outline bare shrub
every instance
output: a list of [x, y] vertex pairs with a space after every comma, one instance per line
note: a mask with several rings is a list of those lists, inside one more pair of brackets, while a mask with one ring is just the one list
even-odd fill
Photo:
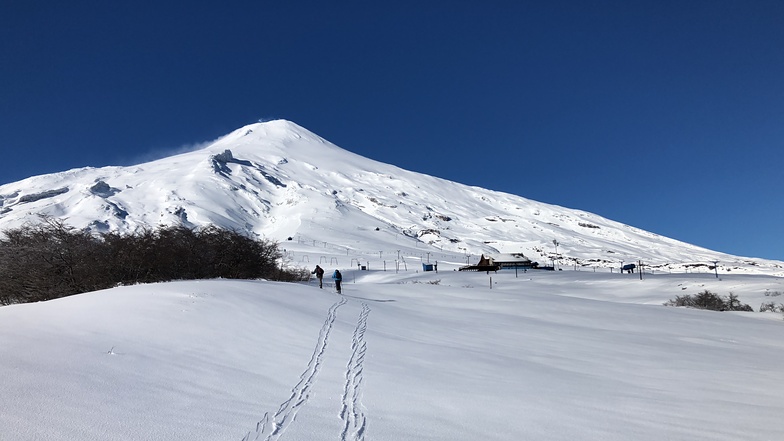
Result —
[[671, 299], [665, 302], [665, 306], [686, 307], [695, 307], [695, 303], [692, 297], [688, 295], [684, 295], [682, 296], [676, 296], [676, 299]]
[[725, 300], [725, 306], [726, 310], [731, 311], [737, 311], [754, 312], [753, 308], [746, 304], [742, 304], [734, 293], [730, 292], [728, 297]]
[[723, 299], [718, 295], [711, 292], [707, 290], [702, 291], [694, 296], [694, 307], [701, 309], [705, 309], [717, 311], [722, 311], [726, 309], [726, 305]]
[[775, 302], [771, 301], [770, 302], [762, 303], [760, 307], [760, 312], [773, 312], [784, 313], [784, 304], [776, 304]]
[[104, 262], [99, 248], [99, 241], [86, 233], [78, 231], [57, 220], [46, 218], [41, 224], [12, 229], [4, 232], [5, 238], [0, 241], [0, 266], [3, 270], [0, 274], [0, 289], [4, 294], [4, 303], [31, 302], [107, 287], [96, 272], [103, 269]]
[[405, 283], [420, 284], [424, 284], [439, 285], [441, 281], [440, 279], [436, 279], [434, 280], [426, 281], [426, 282], [419, 280], [414, 280], [410, 282], [403, 282]]
[[711, 292], [706, 289], [698, 294], [678, 296], [674, 299], [665, 302], [665, 306], [678, 306], [717, 311], [744, 311], [753, 312], [753, 308], [746, 304], [742, 304], [734, 293], [730, 293], [728, 297], [723, 297]]
[[132, 234], [106, 233], [96, 236], [66, 225], [62, 221], [51, 218], [43, 218], [42, 222], [4, 231], [0, 239], [0, 304], [22, 303], [45, 300], [126, 284], [148, 283], [175, 280], [217, 278], [286, 280], [301, 280], [305, 270], [282, 268], [279, 264], [281, 255], [276, 242], [258, 239], [233, 230], [226, 230], [212, 226], [194, 230], [183, 226], [169, 226], [156, 229], [141, 229]]

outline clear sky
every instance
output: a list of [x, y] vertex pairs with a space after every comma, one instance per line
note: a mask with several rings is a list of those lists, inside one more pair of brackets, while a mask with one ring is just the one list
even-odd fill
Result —
[[784, 260], [784, 2], [778, 0], [640, 1], [338, 1], [131, 1], [9, 1], [0, 3], [0, 183], [83, 166], [128, 165], [166, 156], [184, 147], [216, 138], [248, 123], [279, 118], [291, 120], [350, 151], [406, 169], [594, 213], [656, 233], [730, 254]]

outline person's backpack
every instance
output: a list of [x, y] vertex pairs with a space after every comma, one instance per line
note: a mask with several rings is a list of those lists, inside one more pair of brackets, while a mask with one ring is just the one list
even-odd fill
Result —
[[334, 274], [333, 275], [333, 279], [338, 280], [338, 281], [342, 280], [342, 277], [340, 272], [338, 271], [340, 270], [335, 270]]
[[320, 266], [318, 269], [317, 267], [316, 273], [317, 277], [321, 278], [322, 276], [323, 278], [324, 271]]

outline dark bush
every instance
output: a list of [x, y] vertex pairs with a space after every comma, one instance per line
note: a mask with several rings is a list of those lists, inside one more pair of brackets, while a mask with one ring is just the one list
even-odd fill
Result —
[[672, 299], [665, 303], [666, 306], [687, 307], [694, 307], [695, 305], [694, 301], [692, 297], [688, 295], [681, 296], [677, 296], [674, 300]]
[[100, 242], [86, 233], [77, 231], [59, 221], [47, 219], [42, 224], [5, 231], [5, 239], [0, 241], [0, 290], [4, 297], [4, 303], [35, 301], [103, 288], [100, 272], [102, 262]]
[[106, 233], [96, 236], [67, 226], [61, 221], [45, 217], [41, 223], [4, 231], [0, 241], [0, 305], [46, 300], [126, 284], [148, 283], [177, 280], [215, 278], [284, 280], [291, 281], [307, 278], [307, 270], [281, 268], [279, 264], [281, 255], [277, 243], [257, 239], [236, 231], [221, 229], [213, 226], [197, 229], [180, 226], [166, 226], [155, 229], [141, 229], [133, 234]]
[[694, 307], [701, 309], [704, 309], [716, 311], [723, 311], [727, 309], [725, 301], [718, 295], [706, 290], [694, 295]]
[[746, 304], [742, 304], [736, 295], [731, 292], [728, 297], [723, 297], [711, 292], [706, 289], [698, 294], [692, 295], [677, 296], [674, 300], [672, 299], [665, 303], [666, 306], [677, 306], [688, 307], [718, 311], [744, 311], [753, 312], [753, 308]]
[[753, 308], [746, 304], [742, 304], [739, 300], [737, 296], [731, 292], [730, 292], [728, 297], [726, 299], [726, 310], [733, 311], [739, 311], [754, 312]]
[[771, 301], [766, 303], [762, 303], [760, 307], [760, 312], [777, 312], [784, 313], [784, 304], [776, 304], [775, 302]]

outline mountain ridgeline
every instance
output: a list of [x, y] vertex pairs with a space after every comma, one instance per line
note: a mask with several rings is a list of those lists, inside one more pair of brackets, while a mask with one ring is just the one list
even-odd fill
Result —
[[[97, 233], [131, 233], [161, 226], [202, 227], [215, 226], [282, 243], [289, 240], [320, 241], [356, 251], [432, 250], [467, 257], [498, 253], [522, 253], [536, 261], [576, 267], [617, 268], [623, 262], [642, 262], [658, 270], [680, 272], [696, 267], [708, 267], [718, 260], [723, 269], [743, 273], [784, 274], [783, 262], [728, 255], [681, 242], [579, 210], [533, 201], [519, 196], [466, 185], [402, 169], [351, 153], [291, 122], [278, 120], [245, 126], [197, 150], [133, 166], [121, 167], [82, 168], [33, 177], [0, 186], [0, 231], [39, 221], [41, 214], [64, 221], [67, 225]], [[365, 249], [382, 244], [387, 250]]]

